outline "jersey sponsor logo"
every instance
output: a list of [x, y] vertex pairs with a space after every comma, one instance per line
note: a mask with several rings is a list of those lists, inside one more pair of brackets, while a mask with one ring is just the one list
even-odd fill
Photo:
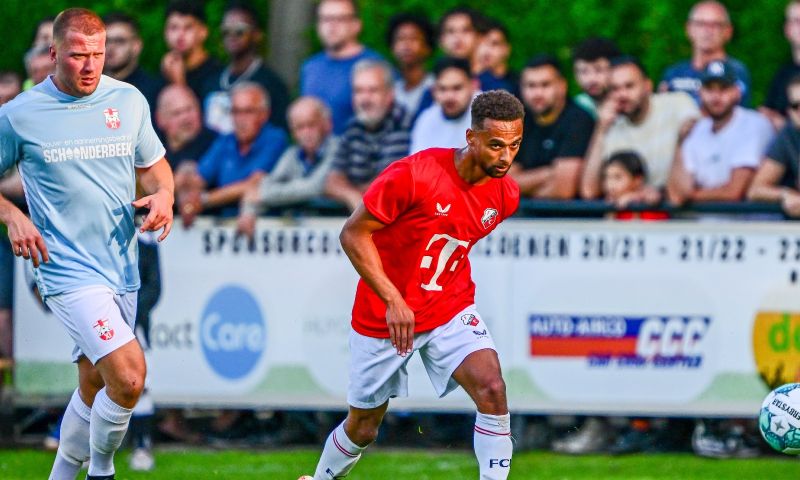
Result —
[[266, 324], [258, 303], [254, 297], [248, 290], [236, 285], [226, 285], [216, 291], [208, 301], [203, 311], [200, 323], [200, 341], [205, 358], [212, 370], [225, 379], [234, 380], [243, 379], [255, 369], [264, 353], [266, 344]]
[[115, 331], [111, 328], [110, 323], [107, 319], [100, 319], [92, 326], [98, 335], [101, 340], [106, 341], [113, 339]]
[[472, 333], [477, 336], [480, 337], [486, 337], [487, 335], [487, 330], [485, 329], [481, 331], [479, 330], [473, 330]]
[[487, 229], [492, 226], [495, 222], [498, 214], [497, 210], [493, 208], [486, 208], [481, 218], [481, 222], [484, 228]]
[[[443, 287], [438, 282], [440, 278], [446, 271], [453, 272], [455, 271], [460, 261], [466, 255], [466, 250], [469, 246], [469, 241], [463, 241], [445, 234], [434, 234], [425, 249], [429, 254], [423, 256], [421, 260], [420, 268], [429, 271], [433, 268], [433, 273], [427, 281], [421, 284], [421, 288], [430, 291], [442, 291]], [[434, 265], [434, 258], [436, 261]]]
[[116, 129], [120, 128], [121, 122], [118, 109], [113, 108], [108, 108], [102, 111], [105, 118], [105, 122], [106, 126], [110, 129]]
[[115, 157], [130, 157], [134, 155], [133, 142], [122, 142], [120, 143], [112, 143], [93, 145], [84, 145], [71, 147], [51, 148], [42, 150], [45, 163], [55, 163], [76, 160], [84, 160], [99, 159]]
[[461, 320], [463, 324], [467, 326], [476, 327], [480, 322], [478, 318], [475, 315], [471, 314], [465, 314], [461, 316]]
[[437, 202], [436, 205], [437, 213], [436, 211], [436, 216], [447, 216], [451, 208], [451, 204], [447, 204], [447, 205], [443, 207], [440, 203]]

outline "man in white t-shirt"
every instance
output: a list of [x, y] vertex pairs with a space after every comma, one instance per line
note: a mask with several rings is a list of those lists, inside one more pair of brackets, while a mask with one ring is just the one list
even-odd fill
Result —
[[470, 106], [473, 98], [478, 92], [477, 80], [473, 77], [467, 60], [450, 57], [445, 57], [438, 60], [435, 65], [433, 71], [435, 78], [433, 93], [435, 104], [421, 112], [411, 132], [411, 154], [433, 147], [448, 148], [460, 148], [466, 146], [466, 138], [464, 133], [471, 124]]
[[700, 94], [702, 106], [707, 115], [696, 123], [686, 138], [676, 156], [668, 184], [668, 197], [673, 203], [681, 204], [687, 201], [738, 201], [743, 198], [752, 177], [774, 135], [774, 130], [766, 117], [757, 111], [737, 106], [742, 95], [734, 69], [726, 61], [714, 61], [707, 66], [701, 79], [702, 83]]
[[700, 111], [690, 96], [683, 92], [673, 92], [653, 94], [653, 85], [640, 62], [635, 57], [623, 56], [611, 60], [610, 90], [607, 98], [600, 107], [594, 133], [586, 157], [586, 164], [581, 183], [581, 197], [588, 199], [600, 198], [601, 192], [601, 168], [603, 161], [615, 152], [626, 150], [638, 153], [642, 158], [648, 173], [647, 183], [650, 188], [662, 188], [666, 183], [681, 134], [692, 119], [700, 117]]

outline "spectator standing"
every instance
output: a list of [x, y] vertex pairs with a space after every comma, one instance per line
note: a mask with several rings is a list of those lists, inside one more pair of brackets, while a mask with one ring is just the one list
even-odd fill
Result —
[[591, 138], [595, 123], [589, 114], [568, 98], [568, 86], [556, 58], [550, 55], [539, 55], [532, 58], [523, 69], [521, 83], [521, 94], [526, 111], [524, 122], [523, 138], [516, 162], [512, 165], [509, 174], [519, 183], [521, 195], [535, 198], [572, 199], [577, 195], [585, 155]]
[[787, 97], [787, 87], [789, 83], [796, 75], [800, 75], [800, 0], [793, 0], [786, 6], [784, 28], [784, 34], [790, 45], [792, 57], [792, 61], [781, 67], [772, 79], [764, 104], [759, 110], [769, 117], [776, 129], [780, 131], [786, 122], [787, 108], [788, 104]]
[[751, 81], [749, 72], [743, 63], [727, 55], [725, 46], [733, 35], [733, 29], [728, 12], [725, 6], [716, 0], [704, 0], [694, 5], [690, 11], [686, 26], [686, 33], [692, 46], [692, 58], [669, 67], [666, 71], [658, 91], [682, 91], [690, 94], [699, 106], [700, 102], [699, 92], [701, 85], [701, 78], [706, 67], [711, 61], [725, 61], [734, 69], [741, 92], [741, 104], [748, 107], [751, 103], [750, 98]]
[[426, 69], [426, 62], [430, 57], [434, 48], [434, 33], [432, 24], [423, 16], [415, 14], [402, 13], [390, 18], [387, 40], [401, 77], [395, 80], [394, 89], [395, 101], [404, 108], [410, 119], [415, 119], [420, 112], [431, 105], [433, 101], [431, 91], [434, 81], [434, 76]]
[[112, 78], [132, 84], [144, 95], [153, 112], [155, 109], [158, 96], [164, 82], [152, 76], [144, 71], [139, 64], [139, 59], [143, 49], [143, 44], [138, 23], [135, 19], [128, 15], [117, 12], [104, 15], [103, 20], [106, 25], [106, 59], [104, 67], [104, 73]]
[[741, 92], [734, 68], [731, 64], [721, 61], [713, 61], [707, 67], [702, 78], [701, 96], [702, 106], [708, 115], [697, 121], [681, 146], [675, 160], [668, 186], [668, 196], [673, 203], [681, 204], [687, 201], [738, 201], [742, 199], [753, 175], [774, 135], [774, 130], [766, 117], [755, 111], [737, 106], [740, 100]]
[[165, 83], [183, 84], [188, 85], [199, 99], [205, 99], [210, 92], [214, 81], [219, 78], [221, 68], [217, 60], [210, 56], [204, 45], [208, 35], [204, 3], [191, 0], [173, 0], [167, 5], [165, 28], [164, 33], [168, 51], [161, 60], [161, 72]]
[[3, 105], [18, 95], [22, 89], [22, 80], [19, 74], [13, 71], [0, 71], [0, 105]]
[[603, 160], [616, 151], [633, 150], [641, 156], [649, 173], [649, 187], [660, 188], [666, 184], [680, 136], [687, 130], [690, 121], [700, 116], [699, 108], [685, 92], [652, 93], [652, 83], [638, 59], [625, 55], [612, 60], [609, 97], [598, 111], [598, 118], [587, 155], [586, 165], [581, 182], [581, 197], [593, 200], [601, 195], [600, 170]]
[[288, 121], [295, 144], [287, 149], [279, 160], [271, 174], [263, 178], [259, 184], [247, 190], [243, 197], [237, 227], [239, 231], [252, 238], [257, 215], [265, 208], [303, 202], [322, 196], [327, 176], [331, 169], [339, 140], [332, 135], [331, 114], [327, 106], [320, 100], [314, 97], [301, 97], [289, 106]]
[[611, 60], [621, 55], [621, 51], [612, 40], [599, 37], [593, 37], [585, 40], [575, 47], [573, 54], [573, 66], [575, 79], [582, 92], [574, 97], [574, 101], [592, 115], [593, 118], [597, 119], [597, 110], [607, 96], [609, 88]]
[[462, 6], [457, 6], [444, 13], [439, 22], [438, 28], [439, 36], [439, 46], [445, 56], [467, 60], [472, 64], [479, 39], [477, 24], [480, 23], [481, 14], [470, 8]]
[[478, 93], [477, 82], [472, 75], [469, 62], [465, 60], [451, 57], [445, 57], [438, 60], [434, 68], [435, 81], [434, 90], [435, 104], [429, 107], [420, 114], [411, 132], [411, 142], [410, 153], [415, 153], [428, 148], [438, 147], [443, 148], [460, 148], [467, 144], [464, 133], [471, 123], [471, 115], [470, 106], [473, 98]]
[[360, 43], [358, 39], [362, 26], [355, 0], [322, 0], [317, 7], [317, 33], [324, 50], [305, 61], [301, 68], [300, 77], [300, 88], [302, 96], [315, 96], [326, 102], [332, 113], [334, 133], [338, 135], [342, 134], [353, 114], [351, 76], [354, 65], [364, 59], [381, 59], [380, 55]]
[[50, 75], [55, 72], [55, 65], [50, 54], [50, 47], [40, 46], [34, 46], [24, 55], [24, 65], [28, 76], [27, 89], [42, 82]]
[[505, 90], [519, 97], [519, 77], [515, 72], [511, 71], [508, 63], [511, 52], [511, 44], [508, 30], [502, 23], [494, 19], [486, 19], [479, 25], [480, 36], [475, 53], [475, 69], [481, 90], [486, 91], [500, 89]]
[[269, 96], [262, 86], [253, 82], [242, 82], [232, 88], [231, 95], [234, 130], [232, 134], [219, 136], [199, 162], [196, 171], [191, 173], [189, 181], [185, 181], [179, 194], [180, 211], [184, 225], [191, 225], [196, 215], [212, 208], [220, 208], [221, 215], [225, 217], [237, 216], [240, 199], [248, 188], [258, 184], [261, 179], [271, 171], [288, 144], [288, 137], [285, 131], [268, 123], [270, 112]]
[[747, 195], [749, 200], [780, 203], [785, 213], [790, 216], [795, 217], [800, 216], [800, 176], [798, 172], [800, 153], [800, 73], [789, 81], [787, 88], [787, 104], [788, 120], [767, 151], [766, 155], [755, 175]]
[[271, 116], [273, 124], [282, 128], [286, 128], [286, 112], [290, 99], [289, 91], [284, 81], [270, 68], [265, 63], [258, 53], [264, 37], [258, 14], [248, 3], [239, 2], [230, 4], [226, 9], [222, 19], [221, 30], [224, 48], [231, 61], [222, 71], [216, 83], [211, 86], [212, 92], [206, 99], [201, 99], [205, 104], [205, 124], [218, 133], [227, 134], [233, 132], [233, 122], [230, 110], [230, 88], [238, 82], [251, 81], [261, 84], [269, 94], [271, 101]]
[[391, 66], [386, 61], [365, 59], [354, 65], [352, 80], [354, 117], [349, 121], [336, 153], [332, 169], [326, 180], [325, 193], [329, 197], [342, 203], [352, 211], [360, 204], [363, 193], [371, 183], [373, 179], [391, 163], [407, 155], [409, 151], [410, 135], [410, 124], [402, 107], [395, 103]]

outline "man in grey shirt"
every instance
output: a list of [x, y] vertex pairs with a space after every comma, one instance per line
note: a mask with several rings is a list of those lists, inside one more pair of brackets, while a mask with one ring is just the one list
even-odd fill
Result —
[[298, 99], [289, 106], [287, 117], [291, 133], [295, 143], [283, 153], [273, 171], [262, 179], [260, 183], [246, 192], [243, 197], [237, 224], [238, 231], [248, 236], [253, 236], [256, 218], [264, 208], [304, 202], [322, 195], [326, 178], [330, 171], [339, 140], [332, 135], [331, 112], [325, 104], [315, 97], [306, 96]]

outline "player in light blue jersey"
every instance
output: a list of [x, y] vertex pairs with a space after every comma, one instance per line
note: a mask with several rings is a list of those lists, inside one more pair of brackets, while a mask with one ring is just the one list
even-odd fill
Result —
[[[34, 262], [37, 284], [46, 304], [64, 324], [76, 345], [72, 359], [78, 364], [79, 384], [66, 410], [61, 427], [61, 441], [50, 477], [54, 480], [74, 480], [83, 461], [89, 460], [88, 479], [114, 479], [113, 456], [126, 432], [131, 413], [143, 389], [146, 369], [142, 350], [132, 331], [139, 282], [133, 208], [143, 207], [149, 210], [140, 230], [161, 232], [159, 240], [166, 238], [172, 226], [173, 176], [151, 123], [148, 105], [142, 94], [131, 85], [102, 76], [105, 47], [105, 27], [97, 15], [86, 9], [66, 9], [55, 19], [51, 58], [56, 66], [55, 74], [0, 109], [0, 173], [16, 165], [22, 174], [31, 220], [0, 195], [0, 222], [6, 224], [14, 253]], [[136, 174], [147, 196], [135, 200]]]

